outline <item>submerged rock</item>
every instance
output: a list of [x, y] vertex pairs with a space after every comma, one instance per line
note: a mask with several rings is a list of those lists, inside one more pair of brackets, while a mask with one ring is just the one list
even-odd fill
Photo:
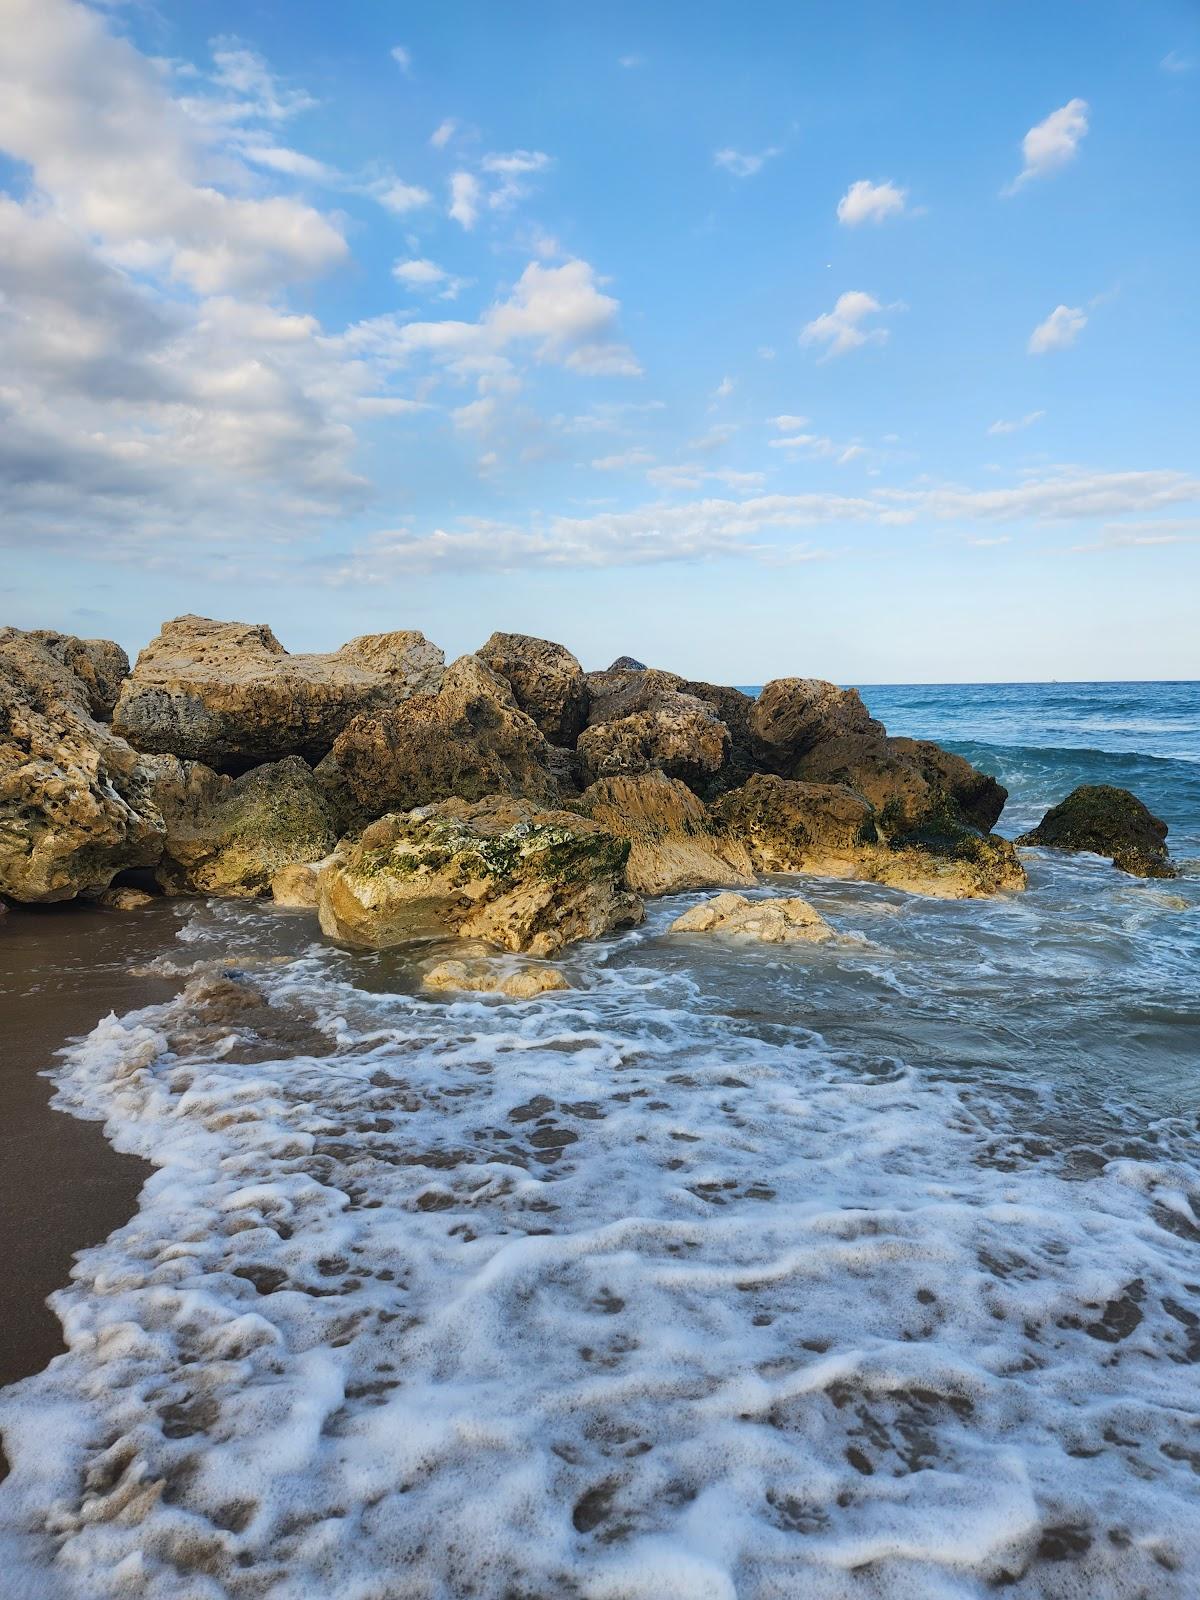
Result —
[[1018, 838], [1017, 844], [1095, 853], [1110, 858], [1116, 867], [1133, 875], [1150, 878], [1172, 878], [1179, 874], [1169, 860], [1166, 842], [1169, 826], [1151, 813], [1145, 805], [1128, 790], [1108, 785], [1084, 785], [1076, 788], [1063, 802], [1048, 811], [1036, 828]]
[[157, 879], [169, 894], [201, 893], [230, 897], [248, 897], [266, 894], [281, 870], [297, 862], [314, 862], [330, 856], [338, 837], [328, 802], [311, 769], [298, 756], [258, 767], [233, 780], [199, 764], [160, 756], [154, 793], [167, 830]]
[[335, 743], [328, 765], [322, 764], [322, 778], [333, 768], [356, 802], [375, 816], [389, 810], [407, 810], [453, 797], [472, 801], [500, 793], [551, 803], [558, 797], [549, 744], [533, 719], [520, 709], [508, 683], [474, 655], [465, 655], [447, 668], [438, 693], [416, 696], [392, 710], [355, 719]]
[[142, 651], [112, 713], [116, 730], [140, 751], [203, 761], [212, 768], [238, 770], [295, 755], [316, 763], [330, 750], [338, 734], [357, 714], [401, 703], [412, 694], [433, 692], [440, 685], [443, 653], [414, 630], [361, 636], [331, 654], [289, 655], [269, 627], [186, 616], [165, 624], [156, 639]]
[[545, 993], [570, 990], [571, 986], [560, 971], [547, 967], [523, 967], [514, 971], [505, 971], [485, 960], [465, 961], [447, 959], [426, 970], [422, 980], [424, 986], [435, 991], [455, 991], [503, 994], [514, 999], [530, 999]]
[[0, 631], [0, 892], [20, 902], [53, 902], [104, 889], [121, 869], [154, 866], [161, 851], [164, 827], [152, 800], [150, 777], [135, 751], [93, 715], [107, 704], [124, 656], [116, 645], [46, 633], [27, 634], [11, 629]]
[[711, 933], [721, 936], [774, 944], [798, 942], [823, 943], [835, 936], [829, 925], [809, 903], [798, 897], [751, 900], [742, 895], [726, 892], [699, 904], [683, 914], [670, 925], [671, 933]]
[[586, 791], [578, 805], [609, 833], [629, 840], [630, 853], [625, 876], [629, 888], [640, 894], [655, 895], [708, 886], [747, 886], [756, 882], [748, 850], [741, 841], [724, 833], [699, 799], [683, 783], [656, 770], [634, 775], [601, 779]]
[[383, 947], [418, 937], [449, 934], [477, 938], [509, 950], [551, 956], [572, 942], [641, 920], [641, 902], [625, 888], [624, 873], [630, 847], [587, 818], [566, 812], [542, 810], [528, 801], [495, 797], [476, 804], [457, 800], [379, 819], [320, 873], [319, 919], [325, 933], [346, 943]]
[[532, 718], [551, 745], [573, 747], [587, 720], [589, 696], [583, 669], [574, 655], [559, 644], [523, 635], [496, 632], [478, 652], [478, 656], [493, 672], [508, 682], [519, 708]]

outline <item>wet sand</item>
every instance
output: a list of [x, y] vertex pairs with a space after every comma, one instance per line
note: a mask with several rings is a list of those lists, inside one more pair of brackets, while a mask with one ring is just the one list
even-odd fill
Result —
[[135, 1212], [139, 1190], [152, 1168], [143, 1160], [117, 1153], [106, 1141], [101, 1126], [50, 1108], [53, 1084], [41, 1074], [55, 1065], [55, 1053], [68, 1039], [87, 1033], [102, 1016], [169, 998], [179, 987], [175, 980], [132, 976], [129, 969], [171, 948], [179, 921], [167, 903], [134, 913], [118, 913], [75, 905], [10, 911], [0, 922], [0, 1278], [0, 1386], [41, 1370], [64, 1347], [58, 1320], [45, 1304], [47, 1295], [68, 1282], [74, 1253], [105, 1238]]

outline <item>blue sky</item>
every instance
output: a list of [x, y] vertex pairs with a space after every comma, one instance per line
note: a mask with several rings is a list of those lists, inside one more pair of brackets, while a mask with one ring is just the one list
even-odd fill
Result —
[[1200, 462], [1198, 458], [1200, 14], [1192, 3], [660, 5], [227, 3], [0, 1], [0, 524], [2, 620], [145, 642], [162, 618], [185, 611], [271, 622], [290, 649], [328, 648], [355, 633], [415, 625], [456, 654], [498, 627], [560, 638], [592, 666], [621, 653], [732, 682], [794, 672], [853, 682], [1200, 676]]

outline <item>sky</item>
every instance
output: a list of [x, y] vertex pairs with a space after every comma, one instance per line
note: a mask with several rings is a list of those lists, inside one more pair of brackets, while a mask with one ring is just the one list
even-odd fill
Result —
[[789, 673], [855, 683], [1200, 677], [1200, 8], [1191, 0], [938, 0], [915, 7], [828, 0], [771, 4], [447, 0], [436, 6], [366, 0], [0, 0], [0, 622], [116, 638], [133, 652], [178, 613], [270, 623], [289, 650], [328, 649], [359, 633], [417, 627], [455, 656], [501, 628], [561, 640], [592, 668], [623, 652], [691, 675], [746, 684]]

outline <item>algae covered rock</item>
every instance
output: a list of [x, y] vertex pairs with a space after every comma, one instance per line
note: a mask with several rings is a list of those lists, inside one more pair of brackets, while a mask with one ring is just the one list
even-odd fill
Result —
[[641, 903], [623, 884], [629, 842], [614, 838], [593, 821], [572, 813], [540, 809], [529, 801], [496, 797], [474, 804], [456, 800], [382, 818], [321, 871], [318, 912], [323, 931], [347, 943], [383, 947], [415, 938], [451, 934], [481, 940], [508, 950], [548, 957], [578, 939], [594, 937], [641, 919]]
[[158, 757], [156, 796], [166, 827], [163, 857], [156, 877], [170, 894], [194, 893], [247, 898], [267, 893], [277, 875], [289, 864], [320, 861], [331, 853], [338, 839], [328, 803], [311, 769], [297, 756], [253, 769], [234, 780], [196, 763]]
[[30, 634], [9, 628], [0, 633], [0, 893], [22, 902], [54, 902], [105, 889], [119, 870], [154, 866], [161, 851], [164, 828], [153, 802], [149, 777], [135, 751], [92, 714], [106, 705], [124, 657], [118, 646], [56, 634]]
[[447, 668], [438, 693], [416, 696], [391, 710], [356, 718], [337, 739], [322, 777], [332, 768], [357, 803], [376, 816], [388, 810], [407, 810], [453, 797], [476, 801], [492, 794], [507, 794], [552, 803], [557, 797], [550, 746], [535, 722], [518, 705], [509, 684], [475, 656], [467, 654]]
[[755, 880], [748, 849], [740, 840], [723, 832], [701, 801], [681, 782], [657, 770], [633, 775], [601, 779], [586, 791], [579, 802], [580, 808], [609, 832], [630, 842], [630, 853], [626, 871], [626, 884], [638, 894], [655, 895], [708, 886], [733, 887], [752, 885]]
[[796, 943], [824, 943], [835, 936], [830, 926], [810, 904], [799, 897], [753, 899], [728, 891], [701, 903], [683, 914], [670, 925], [671, 933], [701, 933], [771, 944]]
[[400, 703], [412, 694], [436, 690], [443, 666], [443, 654], [417, 631], [405, 631], [359, 637], [332, 654], [289, 655], [268, 626], [221, 622], [187, 615], [164, 624], [158, 636], [140, 654], [129, 678], [124, 683], [112, 717], [116, 730], [140, 751], [202, 761], [212, 768], [237, 771], [294, 755], [316, 763], [330, 750], [338, 734], [358, 714]]
[[509, 684], [519, 708], [530, 716], [551, 745], [573, 747], [588, 718], [589, 695], [583, 670], [575, 655], [559, 644], [523, 635], [496, 632], [477, 653], [486, 666]]
[[1041, 846], [1060, 850], [1092, 852], [1110, 858], [1118, 869], [1140, 877], [1170, 878], [1178, 875], [1169, 860], [1166, 842], [1169, 826], [1158, 818], [1130, 791], [1110, 785], [1084, 785], [1077, 788], [1062, 802], [1048, 811], [1036, 828], [1018, 838], [1020, 845]]
[[425, 971], [422, 980], [424, 987], [436, 991], [452, 991], [501, 994], [513, 999], [531, 999], [545, 993], [571, 990], [571, 986], [563, 975], [554, 968], [525, 966], [514, 970], [505, 970], [486, 960], [444, 960]]

